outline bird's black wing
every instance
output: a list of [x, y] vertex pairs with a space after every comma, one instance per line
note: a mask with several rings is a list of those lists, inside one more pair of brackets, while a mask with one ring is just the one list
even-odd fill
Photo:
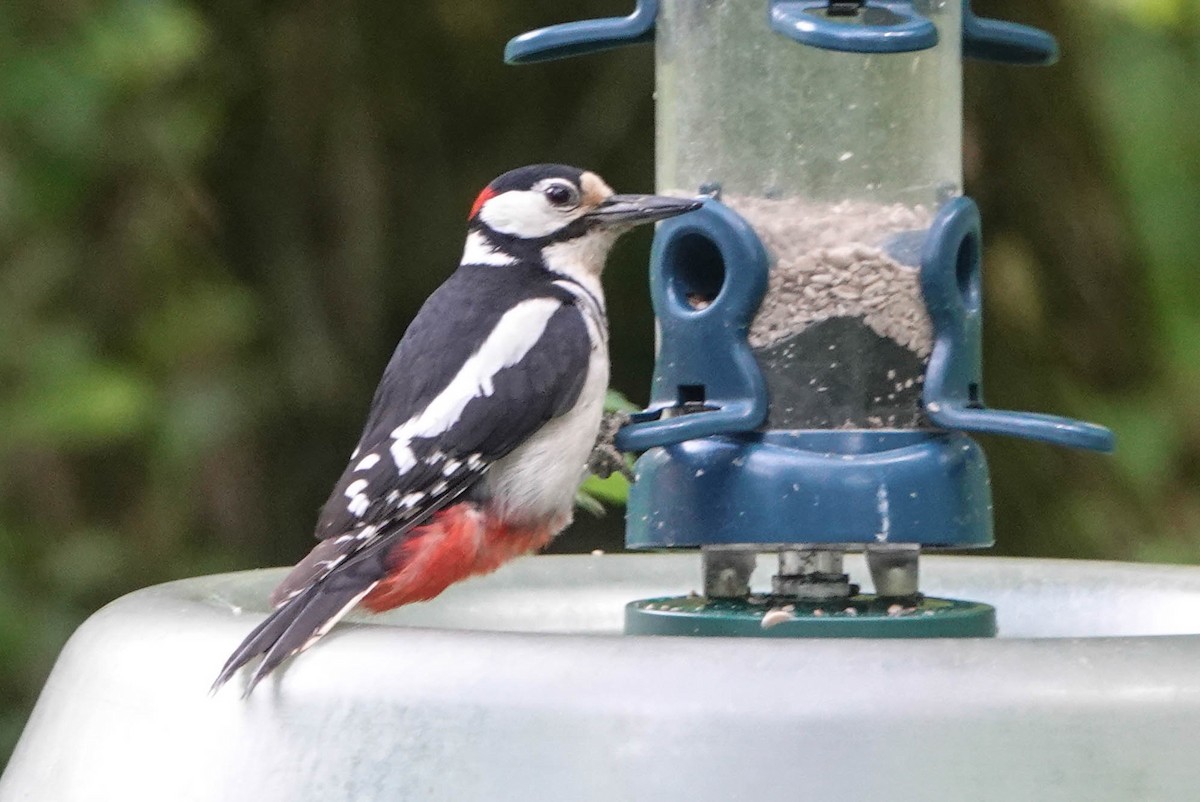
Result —
[[[415, 375], [425, 350], [399, 347], [383, 379], [390, 389], [376, 392], [376, 400], [396, 399], [403, 413], [375, 408], [362, 441], [322, 511], [317, 533], [322, 540], [289, 574], [271, 596], [278, 609], [233, 653], [217, 680], [219, 686], [254, 656], [266, 653], [250, 682], [250, 687], [286, 658], [311, 644], [388, 572], [387, 557], [398, 540], [471, 487], [494, 461], [509, 453], [546, 423], [575, 404], [587, 374], [593, 343], [583, 315], [570, 294], [550, 288], [506, 308], [529, 313], [504, 321], [500, 315], [486, 335], [473, 337], [476, 345], [454, 374], [437, 381]], [[475, 374], [467, 362], [490, 353], [505, 354], [512, 361], [492, 373], [485, 359]], [[392, 386], [404, 382], [412, 370], [413, 381], [438, 390], [415, 392]], [[439, 341], [426, 329], [427, 347]]]
[[[362, 438], [324, 507], [316, 531], [318, 539], [337, 537], [355, 528], [395, 517], [397, 504], [418, 509], [428, 502], [412, 494], [440, 495], [442, 482], [461, 476], [477, 478], [487, 465], [503, 457], [552, 418], [573, 406], [586, 376], [593, 343], [574, 295], [543, 282], [530, 288], [506, 288], [508, 313], [526, 306], [531, 314], [505, 321], [505, 315], [489, 314], [484, 326], [474, 317], [442, 307], [436, 293], [412, 325], [387, 368]], [[512, 362], [493, 372], [492, 368], [502, 356]], [[504, 271], [488, 268], [488, 277]]]

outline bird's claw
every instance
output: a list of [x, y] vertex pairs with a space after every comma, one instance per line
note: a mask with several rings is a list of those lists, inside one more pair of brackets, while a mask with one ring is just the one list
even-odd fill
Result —
[[590, 473], [601, 479], [606, 479], [615, 473], [621, 473], [631, 484], [634, 480], [633, 472], [624, 455], [615, 445], [615, 437], [620, 428], [629, 422], [629, 415], [623, 412], [607, 411], [603, 415], [596, 442], [589, 457], [587, 466]]

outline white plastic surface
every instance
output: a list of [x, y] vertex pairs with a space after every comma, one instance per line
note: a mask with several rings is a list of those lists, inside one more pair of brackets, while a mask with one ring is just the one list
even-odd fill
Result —
[[[922, 588], [932, 594], [987, 601], [999, 608], [1002, 639], [990, 640], [867, 641], [640, 638], [620, 636], [623, 604], [630, 599], [692, 591], [700, 575], [698, 555], [534, 557], [453, 589], [434, 602], [341, 627], [243, 702], [238, 679], [213, 698], [207, 688], [229, 651], [263, 615], [265, 594], [281, 574], [277, 570], [199, 578], [141, 590], [108, 606], [83, 625], [63, 651], [0, 786], [0, 801], [357, 802], [364, 800], [716, 800], [791, 799], [902, 800], [1191, 800], [1200, 793], [1200, 569], [1162, 566], [959, 557], [924, 558]], [[849, 558], [851, 574], [866, 576], [860, 558]]]

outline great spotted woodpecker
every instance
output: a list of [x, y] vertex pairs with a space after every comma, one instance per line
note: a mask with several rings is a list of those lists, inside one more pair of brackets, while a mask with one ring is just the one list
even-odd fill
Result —
[[547, 163], [515, 169], [494, 180], [478, 195], [470, 212], [467, 239], [460, 266], [427, 300], [400, 342], [378, 385], [361, 438], [322, 512], [315, 532], [320, 541], [292, 570], [270, 596], [275, 609], [232, 653], [214, 683], [214, 691], [254, 657], [263, 656], [247, 683], [246, 694], [285, 659], [309, 647], [358, 603], [376, 612], [435, 597], [456, 580], [492, 571], [509, 559], [542, 548], [572, 520], [574, 498], [599, 429], [609, 373], [606, 312], [599, 275], [616, 237], [636, 224], [660, 220], [699, 208], [699, 201], [649, 195], [616, 195], [596, 173]]

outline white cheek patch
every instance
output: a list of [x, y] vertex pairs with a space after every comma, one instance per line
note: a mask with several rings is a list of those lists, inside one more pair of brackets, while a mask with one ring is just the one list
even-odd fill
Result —
[[578, 210], [566, 211], [555, 208], [541, 192], [513, 190], [499, 194], [487, 201], [479, 212], [479, 220], [495, 231], [524, 239], [544, 237], [554, 233], [572, 222]]
[[[399, 474], [403, 475], [417, 465], [417, 457], [411, 447], [413, 438], [434, 437], [448, 430], [458, 421], [469, 402], [479, 397], [490, 396], [494, 391], [494, 378], [500, 371], [521, 361], [540, 339], [551, 317], [562, 305], [557, 299], [538, 298], [522, 302], [505, 313], [480, 347], [463, 365], [453, 379], [421, 412], [391, 432], [393, 442], [389, 449]], [[475, 454], [467, 461], [470, 468], [475, 469], [481, 462]]]

